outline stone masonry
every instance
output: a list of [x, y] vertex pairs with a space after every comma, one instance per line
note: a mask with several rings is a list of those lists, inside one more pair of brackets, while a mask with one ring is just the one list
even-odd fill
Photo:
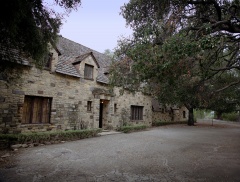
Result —
[[[21, 74], [16, 74], [16, 78], [10, 82], [0, 76], [0, 133], [42, 132], [47, 131], [93, 128], [99, 128], [101, 119], [103, 128], [112, 129], [127, 124], [145, 124], [150, 126], [153, 120], [164, 117], [158, 113], [153, 115], [152, 106], [152, 97], [139, 93], [133, 94], [125, 91], [123, 95], [119, 94], [119, 89], [115, 88], [112, 93], [109, 89], [108, 84], [103, 80], [108, 78], [104, 74], [103, 70], [108, 64], [105, 63], [100, 54], [89, 49], [81, 45], [70, 41], [64, 38], [61, 38], [63, 42], [60, 46], [60, 50], [51, 48], [52, 57], [50, 69], [39, 69], [34, 66], [19, 66], [22, 72]], [[33, 124], [23, 123], [23, 108], [26, 96], [33, 96], [51, 98], [51, 102], [50, 123], [37, 123]], [[75, 51], [74, 56], [79, 52], [79, 56], [86, 54], [85, 56], [73, 58], [78, 62], [64, 62], [62, 53], [64, 45], [64, 41], [80, 47], [71, 50]], [[143, 120], [131, 121], [131, 105], [143, 106]], [[83, 75], [86, 64], [93, 66], [93, 79], [86, 79]], [[174, 120], [183, 120], [182, 115], [183, 110], [179, 109]], [[72, 74], [71, 70], [75, 69], [76, 75]], [[102, 114], [99, 113], [102, 106]], [[85, 51], [79, 49], [83, 47]], [[62, 66], [60, 71], [60, 66]]]

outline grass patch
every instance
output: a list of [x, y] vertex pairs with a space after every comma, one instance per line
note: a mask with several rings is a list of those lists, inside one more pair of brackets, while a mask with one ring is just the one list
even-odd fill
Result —
[[137, 125], [133, 126], [124, 126], [117, 128], [117, 131], [120, 131], [126, 133], [137, 131], [145, 130], [147, 127], [146, 125]]
[[155, 121], [157, 122], [153, 122], [152, 125], [153, 126], [162, 126], [176, 124], [186, 124], [189, 122], [187, 121], [177, 121], [173, 122], [167, 121]]
[[11, 134], [0, 134], [0, 141], [3, 141], [7, 142], [9, 146], [13, 144], [35, 143], [40, 143], [54, 141], [62, 141], [75, 140], [87, 138], [92, 137], [98, 136], [97, 135], [100, 131], [101, 133], [101, 129], [88, 129], [84, 130], [70, 130], [66, 131], [48, 132], [31, 133]]

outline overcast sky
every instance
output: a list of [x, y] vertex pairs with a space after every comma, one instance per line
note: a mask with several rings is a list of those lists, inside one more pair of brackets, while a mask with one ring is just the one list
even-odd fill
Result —
[[120, 15], [120, 8], [123, 4], [128, 2], [130, 0], [82, 0], [82, 4], [77, 11], [72, 11], [68, 17], [66, 17], [61, 28], [60, 33], [62, 36], [81, 44], [97, 51], [102, 52], [107, 49], [113, 50], [117, 45], [117, 41], [121, 35], [126, 36], [131, 35], [132, 31], [126, 27], [125, 19]]

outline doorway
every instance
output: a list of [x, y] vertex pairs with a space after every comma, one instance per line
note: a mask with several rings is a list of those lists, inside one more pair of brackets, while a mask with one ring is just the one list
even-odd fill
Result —
[[99, 128], [102, 128], [103, 120], [103, 103], [104, 102], [100, 101], [100, 105], [99, 116]]
[[102, 128], [106, 126], [104, 125], [106, 125], [108, 121], [109, 105], [109, 100], [101, 99], [100, 102], [99, 117], [99, 128]]

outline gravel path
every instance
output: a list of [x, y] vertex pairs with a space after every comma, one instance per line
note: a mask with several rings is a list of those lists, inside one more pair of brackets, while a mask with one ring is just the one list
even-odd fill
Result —
[[89, 181], [121, 181], [167, 181], [190, 181], [188, 182], [196, 181], [240, 181], [240, 124], [215, 123], [211, 127], [211, 122], [205, 121], [199, 123], [195, 126], [191, 127], [183, 125], [176, 125], [153, 128], [146, 131], [138, 132], [127, 134], [120, 134], [110, 135], [53, 145], [42, 146], [20, 150], [12, 158], [9, 164], [0, 166], [0, 181], [21, 182], [37, 182], [54, 181], [61, 182], [70, 181], [74, 182]]

